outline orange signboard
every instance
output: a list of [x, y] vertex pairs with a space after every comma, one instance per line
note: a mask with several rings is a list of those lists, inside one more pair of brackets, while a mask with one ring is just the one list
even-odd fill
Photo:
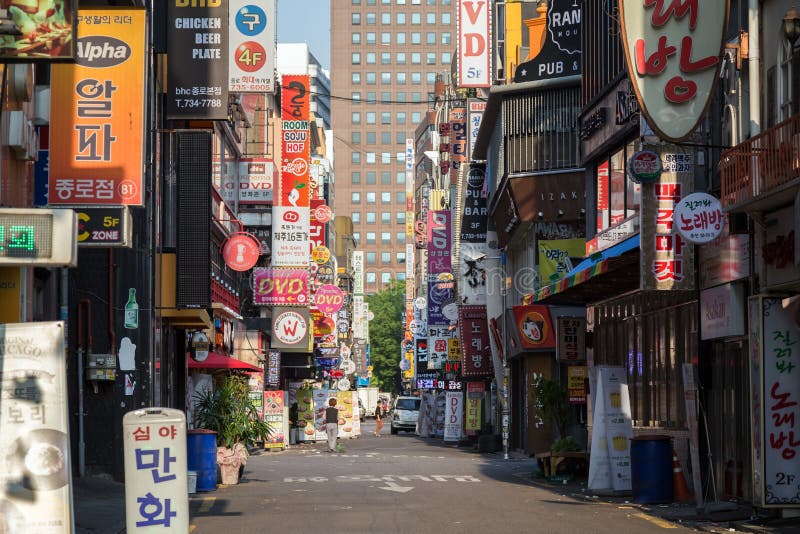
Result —
[[548, 307], [544, 305], [530, 305], [528, 306], [514, 306], [513, 311], [516, 325], [521, 343], [523, 349], [556, 349], [556, 339], [551, 318]]
[[145, 73], [145, 11], [141, 9], [109, 9], [81, 9], [78, 16], [76, 64], [52, 65], [50, 131], [55, 134], [50, 140], [49, 204], [94, 205], [143, 205], [143, 132]]

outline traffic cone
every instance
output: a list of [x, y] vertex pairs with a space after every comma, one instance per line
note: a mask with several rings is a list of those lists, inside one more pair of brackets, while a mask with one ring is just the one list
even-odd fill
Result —
[[683, 502], [691, 500], [693, 496], [687, 485], [685, 477], [683, 473], [682, 468], [676, 453], [673, 448], [673, 502]]

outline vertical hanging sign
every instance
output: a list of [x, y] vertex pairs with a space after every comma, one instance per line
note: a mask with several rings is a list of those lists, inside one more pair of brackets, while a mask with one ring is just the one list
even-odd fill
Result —
[[457, 25], [458, 48], [457, 57], [457, 81], [459, 87], [489, 87], [491, 83], [491, 46], [490, 3], [482, 0], [458, 0]]
[[230, 5], [229, 88], [230, 92], [273, 92], [273, 74], [275, 67], [275, 25], [276, 13], [274, 0], [230, 0]]
[[308, 208], [310, 200], [309, 184], [310, 134], [309, 124], [310, 106], [310, 96], [309, 92], [310, 80], [308, 75], [283, 75], [281, 82], [282, 153], [281, 174], [277, 195], [274, 201], [276, 205]]
[[49, 191], [48, 204], [95, 205], [100, 204], [123, 205], [143, 205], [143, 146], [144, 86], [130, 81], [143, 79], [145, 72], [145, 11], [133, 9], [80, 10], [78, 17], [78, 51], [75, 64], [53, 65], [51, 83], [51, 129], [57, 139], [50, 148]]
[[168, 87], [166, 109], [168, 119], [187, 119], [228, 120], [228, 1], [190, 2], [183, 0], [169, 0], [167, 9], [168, 71]]

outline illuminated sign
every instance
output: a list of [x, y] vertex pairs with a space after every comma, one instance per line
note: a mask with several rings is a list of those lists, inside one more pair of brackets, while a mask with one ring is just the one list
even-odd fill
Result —
[[77, 236], [78, 246], [131, 247], [131, 230], [132, 226], [129, 209], [123, 207], [101, 208], [76, 208], [77, 218]]
[[0, 212], [0, 265], [75, 266], [77, 263], [77, 218], [75, 212], [65, 209], [25, 209], [3, 208]]

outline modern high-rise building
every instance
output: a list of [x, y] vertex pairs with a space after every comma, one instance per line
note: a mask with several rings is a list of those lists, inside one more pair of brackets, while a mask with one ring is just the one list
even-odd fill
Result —
[[456, 1], [449, 0], [333, 0], [331, 4], [331, 112], [334, 140], [336, 187], [335, 214], [351, 216], [356, 249], [364, 251], [365, 293], [374, 293], [394, 279], [404, 279], [406, 255], [405, 198], [405, 140], [413, 137], [415, 130], [429, 108], [437, 74], [449, 73], [456, 46]]

